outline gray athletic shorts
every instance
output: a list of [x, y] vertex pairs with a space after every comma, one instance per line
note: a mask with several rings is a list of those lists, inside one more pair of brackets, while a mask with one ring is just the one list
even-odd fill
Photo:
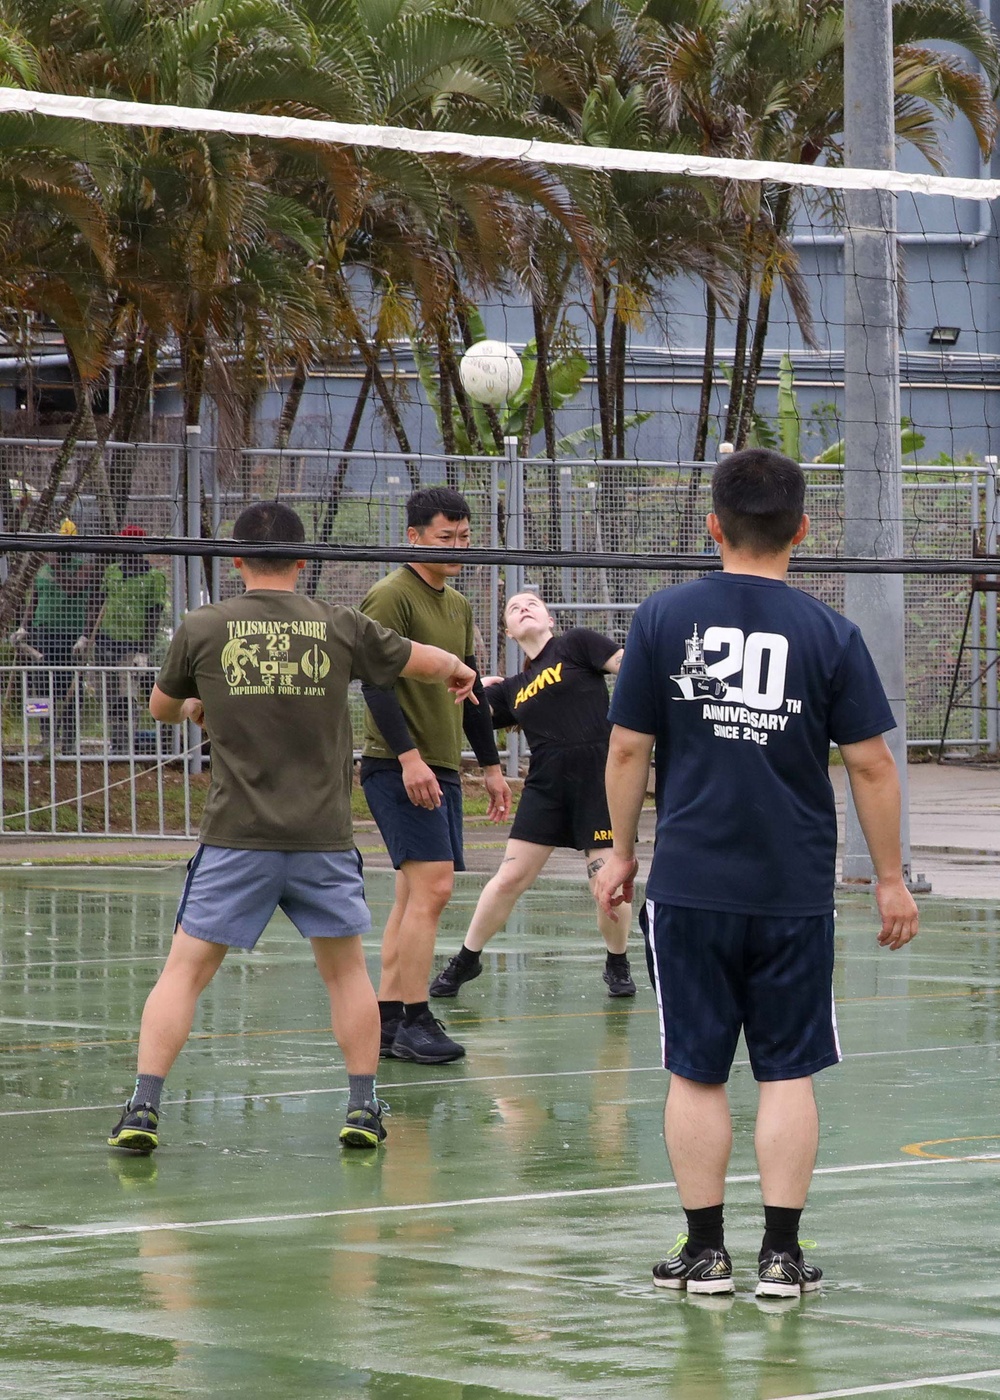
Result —
[[176, 919], [185, 933], [202, 940], [245, 949], [253, 948], [277, 908], [282, 909], [304, 938], [347, 937], [370, 932], [371, 919], [364, 895], [361, 854], [356, 850], [340, 852], [313, 851], [299, 852], [240, 849], [201, 845], [188, 865], [188, 872]]

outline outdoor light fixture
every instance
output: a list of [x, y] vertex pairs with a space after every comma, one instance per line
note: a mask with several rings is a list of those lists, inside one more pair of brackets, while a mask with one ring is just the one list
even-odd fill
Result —
[[929, 340], [930, 344], [947, 345], [954, 345], [958, 340], [961, 328], [956, 326], [934, 326], [929, 333]]

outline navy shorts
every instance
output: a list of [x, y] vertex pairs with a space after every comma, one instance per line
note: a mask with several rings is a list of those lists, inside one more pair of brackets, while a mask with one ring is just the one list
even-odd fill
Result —
[[650, 973], [657, 996], [664, 1067], [682, 1077], [704, 1083], [724, 1083], [728, 1078], [742, 1028], [755, 1080], [762, 1082], [804, 1078], [841, 1060], [833, 996], [834, 914], [794, 917], [752, 916], [647, 902], [640, 915]]
[[401, 772], [386, 768], [372, 771], [362, 776], [363, 791], [395, 869], [399, 869], [407, 861], [432, 862], [452, 862], [456, 871], [464, 871], [462, 790], [459, 782], [441, 781], [441, 806], [432, 810], [414, 805], [406, 793]]
[[605, 772], [608, 748], [606, 740], [598, 743], [561, 748], [546, 747], [533, 754], [510, 834], [511, 838], [545, 846], [564, 847], [585, 851], [612, 846], [613, 842], [605, 788]]
[[282, 909], [304, 938], [333, 938], [369, 933], [372, 919], [365, 900], [361, 856], [357, 850], [338, 852], [240, 849], [201, 845], [188, 865], [188, 872], [176, 919], [184, 932], [197, 939], [251, 950], [277, 909]]

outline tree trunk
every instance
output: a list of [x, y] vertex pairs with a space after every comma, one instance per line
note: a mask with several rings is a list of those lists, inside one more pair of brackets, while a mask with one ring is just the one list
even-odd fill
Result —
[[620, 461], [625, 455], [625, 385], [627, 338], [627, 328], [625, 323], [619, 316], [616, 308], [612, 324], [612, 384], [615, 426], [615, 455]]
[[[327, 508], [318, 533], [318, 543], [328, 544], [331, 538], [343, 491], [344, 484], [351, 459], [342, 456], [332, 480], [327, 501]], [[372, 370], [369, 366], [363, 379], [348, 428], [342, 451], [349, 452], [353, 449], [374, 378]], [[316, 594], [322, 570], [322, 560], [314, 559], [309, 562], [305, 581], [306, 593], [313, 598]]]
[[771, 246], [762, 272], [754, 334], [742, 399], [740, 420], [735, 441], [736, 448], [744, 447], [752, 425], [757, 391], [769, 325], [769, 314], [777, 268], [778, 244], [784, 233], [791, 207], [790, 191], [784, 190], [777, 198], [773, 222], [770, 232]]
[[278, 420], [275, 437], [275, 445], [280, 451], [286, 448], [295, 424], [308, 379], [308, 367], [304, 359], [300, 357], [296, 361], [295, 369]]
[[437, 339], [439, 374], [439, 394], [440, 420], [443, 450], [446, 456], [446, 483], [453, 489], [457, 489], [457, 465], [454, 460], [456, 450], [453, 411], [452, 383], [448, 362], [449, 358], [448, 331], [446, 326], [438, 328]]
[[714, 294], [710, 288], [706, 288], [706, 322], [705, 345], [700, 396], [693, 454], [693, 461], [706, 461], [708, 430], [711, 411], [711, 401], [714, 382], [716, 332], [717, 326], [717, 304]]
[[733, 367], [730, 388], [730, 398], [725, 427], [725, 437], [727, 441], [733, 441], [739, 423], [744, 381], [749, 323], [749, 311], [753, 276], [754, 226], [749, 224], [746, 232], [744, 264], [742, 272], [743, 284], [738, 307]]
[[608, 381], [608, 367], [606, 354], [605, 328], [608, 309], [608, 284], [606, 279], [602, 279], [600, 298], [595, 294], [593, 301], [597, 387], [602, 451], [602, 458], [609, 459], [614, 456], [613, 413]]

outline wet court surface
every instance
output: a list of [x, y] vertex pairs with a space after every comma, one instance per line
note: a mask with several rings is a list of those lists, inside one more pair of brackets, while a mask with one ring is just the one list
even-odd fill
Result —
[[[649, 1266], [670, 1249], [682, 1221], [661, 1141], [663, 1089], [653, 997], [643, 976], [634, 1005], [606, 999], [588, 899], [578, 883], [542, 882], [484, 958], [486, 972], [440, 1012], [470, 1050], [454, 1067], [382, 1064], [379, 1093], [393, 1106], [387, 1150], [343, 1155], [336, 1142], [346, 1099], [321, 985], [291, 925], [276, 919], [254, 955], [231, 956], [202, 1001], [196, 1031], [167, 1085], [160, 1151], [145, 1161], [111, 1153], [103, 1144], [133, 1075], [138, 1015], [164, 954], [182, 870], [0, 870], [0, 1393], [28, 1397], [268, 1397], [481, 1400], [504, 1396], [755, 1400], [842, 1395], [975, 1396], [1000, 1394], [1000, 1274], [996, 1266], [1000, 933], [994, 908], [929, 900], [915, 948], [893, 955], [876, 949], [868, 900], [856, 896], [840, 906], [837, 993], [845, 1064], [818, 1077], [824, 1133], [805, 1227], [830, 1284], [805, 1302], [757, 1304], [752, 1294], [761, 1220], [750, 1138], [755, 1086], [741, 1061], [731, 1083], [737, 1138], [727, 1199], [727, 1240], [738, 1270], [736, 1301], [697, 1301], [651, 1288]], [[439, 951], [455, 951], [482, 880], [461, 876]], [[374, 872], [368, 886], [377, 926], [387, 915], [390, 877]]]

